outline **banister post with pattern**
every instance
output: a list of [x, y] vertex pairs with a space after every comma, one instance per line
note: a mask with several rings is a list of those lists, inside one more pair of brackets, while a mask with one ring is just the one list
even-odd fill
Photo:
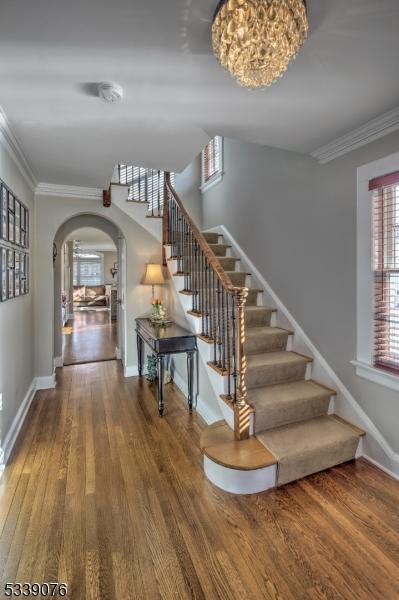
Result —
[[163, 243], [171, 245], [171, 256], [177, 260], [177, 275], [184, 276], [184, 293], [190, 295], [192, 300], [192, 309], [190, 313], [201, 318], [201, 338], [211, 345], [213, 358], [208, 364], [227, 380], [227, 395], [223, 397], [230, 403], [234, 413], [234, 432], [237, 440], [247, 439], [250, 434], [250, 416], [253, 409], [248, 405], [245, 379], [246, 371], [246, 359], [244, 350], [245, 336], [245, 305], [248, 293], [248, 288], [234, 286], [203, 235], [189, 216], [180, 199], [171, 184], [170, 174], [165, 172], [165, 197], [163, 219]]
[[164, 179], [163, 192], [163, 218], [162, 225], [163, 239], [162, 252], [163, 262], [163, 266], [167, 266], [165, 246], [170, 244], [169, 235], [169, 205], [168, 190], [166, 182], [167, 177], [171, 178], [169, 173], [165, 173]]

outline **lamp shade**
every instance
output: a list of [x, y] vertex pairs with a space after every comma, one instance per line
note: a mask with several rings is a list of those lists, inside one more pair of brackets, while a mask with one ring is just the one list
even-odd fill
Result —
[[150, 263], [146, 265], [146, 270], [143, 282], [143, 285], [161, 285], [164, 283], [164, 279], [161, 266], [160, 264]]

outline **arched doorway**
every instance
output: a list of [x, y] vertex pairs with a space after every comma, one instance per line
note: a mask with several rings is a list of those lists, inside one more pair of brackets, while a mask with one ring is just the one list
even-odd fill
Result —
[[[86, 214], [82, 214], [69, 218], [58, 230], [54, 239], [54, 354], [56, 366], [120, 358], [125, 358], [125, 308], [123, 300], [125, 296], [125, 278], [123, 272], [125, 240], [119, 228], [113, 223], [102, 216]], [[76, 240], [80, 241], [80, 256], [94, 256], [93, 251], [97, 250], [100, 261], [101, 279], [90, 281], [89, 265], [76, 260], [77, 251]], [[117, 269], [118, 278], [114, 281], [105, 276], [105, 270]], [[105, 254], [113, 254], [112, 266], [104, 260]], [[64, 268], [67, 261], [68, 269]]]

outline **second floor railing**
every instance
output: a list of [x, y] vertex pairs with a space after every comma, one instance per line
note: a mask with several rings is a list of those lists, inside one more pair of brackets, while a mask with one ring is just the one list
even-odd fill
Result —
[[191, 296], [191, 314], [199, 318], [201, 323], [200, 337], [212, 346], [212, 358], [209, 365], [226, 378], [225, 399], [233, 404], [235, 419], [234, 431], [237, 439], [244, 439], [249, 436], [251, 407], [247, 404], [247, 393], [245, 381], [246, 361], [244, 350], [245, 332], [245, 304], [248, 292], [247, 288], [234, 286], [207, 242], [190, 217], [172, 186], [169, 174], [165, 174], [165, 201], [163, 215], [163, 243], [170, 246], [171, 256], [177, 263], [177, 275], [184, 277], [184, 288], [182, 292]]

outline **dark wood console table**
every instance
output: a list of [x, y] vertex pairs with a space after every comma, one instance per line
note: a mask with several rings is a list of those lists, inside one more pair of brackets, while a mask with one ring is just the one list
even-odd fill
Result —
[[165, 361], [166, 356], [178, 353], [187, 353], [188, 387], [188, 405], [191, 412], [193, 405], [194, 356], [197, 351], [197, 340], [194, 334], [174, 323], [166, 325], [154, 324], [147, 318], [137, 318], [136, 325], [139, 376], [142, 376], [143, 369], [144, 349], [144, 342], [148, 345], [155, 354], [157, 358], [158, 374], [158, 408], [160, 416], [163, 416], [164, 408], [164, 383]]

